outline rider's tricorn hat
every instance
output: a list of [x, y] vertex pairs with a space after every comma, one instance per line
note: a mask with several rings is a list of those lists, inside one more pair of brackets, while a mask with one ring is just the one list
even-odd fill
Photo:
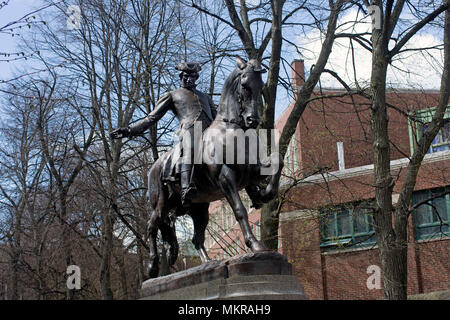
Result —
[[200, 70], [201, 72], [201, 67], [198, 63], [194, 63], [182, 62], [178, 64], [175, 69], [181, 72], [190, 73], [198, 73]]

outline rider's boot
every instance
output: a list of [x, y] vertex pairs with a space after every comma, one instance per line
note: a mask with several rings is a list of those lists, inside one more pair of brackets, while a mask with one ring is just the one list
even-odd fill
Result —
[[191, 205], [191, 201], [197, 190], [195, 186], [191, 181], [191, 175], [192, 165], [190, 164], [182, 164], [181, 169], [180, 175], [181, 193], [181, 200], [183, 207], [187, 208]]

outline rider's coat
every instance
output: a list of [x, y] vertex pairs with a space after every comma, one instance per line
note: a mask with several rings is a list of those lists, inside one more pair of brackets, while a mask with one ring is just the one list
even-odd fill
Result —
[[[189, 89], [181, 87], [163, 95], [152, 112], [147, 115], [148, 116], [129, 128], [132, 135], [138, 134], [143, 132], [160, 119], [170, 110], [175, 114], [179, 121], [180, 126], [177, 132], [179, 139], [179, 143], [173, 150], [165, 163], [162, 175], [164, 180], [174, 180], [174, 172], [175, 166], [184, 152], [183, 147], [189, 145], [191, 158], [195, 154], [194, 148], [201, 143], [201, 135], [197, 135], [193, 132], [195, 122], [201, 121], [203, 131], [210, 125], [216, 116], [217, 112], [210, 96], [195, 89]], [[191, 144], [183, 143], [183, 139], [191, 139]], [[193, 157], [190, 162], [194, 163]]]
[[[216, 115], [216, 110], [212, 100], [209, 95], [203, 93], [195, 89], [191, 90], [181, 87], [173, 91], [167, 93], [163, 95], [152, 112], [148, 114], [148, 116], [136, 124], [130, 127], [130, 130], [132, 134], [143, 132], [154, 123], [160, 119], [170, 110], [176, 115], [180, 123], [180, 128], [177, 133], [181, 140], [186, 130], [190, 129], [196, 121], [205, 121], [207, 126], [213, 121]], [[203, 112], [206, 117], [201, 117]]]

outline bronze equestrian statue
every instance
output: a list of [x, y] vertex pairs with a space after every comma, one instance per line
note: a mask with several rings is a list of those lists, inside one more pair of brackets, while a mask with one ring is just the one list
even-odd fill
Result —
[[[263, 85], [261, 74], [265, 71], [257, 60], [246, 61], [237, 57], [237, 67], [228, 77], [223, 88], [216, 114], [211, 98], [195, 89], [195, 81], [198, 77], [199, 65], [191, 63], [182, 63], [177, 68], [180, 72], [181, 88], [170, 92], [163, 96], [155, 108], [145, 119], [133, 126], [117, 129], [111, 133], [112, 138], [132, 137], [142, 132], [163, 115], [170, 108], [180, 120], [180, 143], [160, 157], [152, 166], [149, 173], [149, 197], [151, 210], [148, 225], [148, 232], [150, 244], [150, 255], [149, 274], [151, 278], [157, 277], [159, 258], [156, 243], [158, 227], [161, 232], [163, 241], [169, 244], [169, 265], [174, 265], [178, 255], [178, 244], [175, 231], [175, 223], [176, 217], [186, 214], [191, 216], [194, 226], [194, 235], [192, 241], [203, 263], [210, 260], [204, 246], [205, 232], [209, 219], [209, 203], [226, 197], [232, 209], [243, 233], [246, 245], [254, 252], [267, 251], [266, 247], [256, 239], [251, 230], [246, 209], [240, 198], [239, 191], [244, 188], [252, 201], [254, 207], [259, 208], [277, 195], [283, 163], [281, 156], [274, 151], [269, 158], [259, 157], [254, 161], [248, 160], [265, 147], [254, 130], [259, 124], [258, 107]], [[235, 158], [230, 159], [226, 155], [230, 141], [235, 141], [236, 132], [245, 132], [247, 141], [240, 145], [233, 146]], [[263, 174], [265, 168], [275, 168], [266, 187], [261, 187], [260, 183], [267, 178], [267, 172]], [[245, 162], [236, 161], [236, 157], [244, 156]], [[200, 127], [205, 132], [199, 135], [195, 129]]]

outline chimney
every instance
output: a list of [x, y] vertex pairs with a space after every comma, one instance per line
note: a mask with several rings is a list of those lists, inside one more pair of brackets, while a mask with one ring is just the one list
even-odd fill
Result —
[[299, 91], [303, 86], [305, 82], [305, 73], [304, 60], [299, 59], [295, 59], [292, 63], [292, 81], [293, 89], [295, 93], [298, 93]]

